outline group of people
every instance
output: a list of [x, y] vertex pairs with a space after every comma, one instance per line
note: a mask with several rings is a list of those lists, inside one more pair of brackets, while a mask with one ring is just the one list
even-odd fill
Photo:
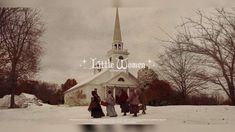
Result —
[[126, 117], [127, 113], [133, 114], [134, 117], [136, 117], [140, 110], [142, 110], [142, 114], [146, 114], [146, 98], [144, 93], [144, 89], [138, 90], [131, 89], [129, 95], [129, 97], [127, 93], [124, 89], [121, 89], [121, 93], [120, 94], [117, 98], [117, 101], [113, 96], [113, 94], [111, 90], [108, 90], [107, 94], [107, 98], [105, 100], [101, 100], [97, 92], [97, 91], [96, 87], [91, 93], [92, 95], [90, 104], [88, 110], [89, 111], [91, 112], [91, 116], [94, 118], [100, 118], [104, 116], [105, 116], [105, 115], [102, 109], [101, 105], [106, 106], [106, 110], [107, 112], [106, 116], [113, 117], [117, 117], [117, 113], [114, 106], [117, 104], [119, 104], [121, 109], [121, 111], [123, 114], [124, 117], [125, 115]]

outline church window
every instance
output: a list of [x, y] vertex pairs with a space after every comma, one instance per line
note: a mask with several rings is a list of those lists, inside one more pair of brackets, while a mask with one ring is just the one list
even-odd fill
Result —
[[119, 59], [122, 60], [124, 59], [123, 56], [119, 56]]
[[117, 44], [113, 45], [115, 46], [115, 49], [117, 49]]
[[124, 78], [119, 78], [118, 81], [123, 82], [125, 81]]
[[121, 49], [121, 44], [118, 44], [118, 49]]
[[110, 63], [112, 61], [112, 57], [110, 57], [109, 59]]

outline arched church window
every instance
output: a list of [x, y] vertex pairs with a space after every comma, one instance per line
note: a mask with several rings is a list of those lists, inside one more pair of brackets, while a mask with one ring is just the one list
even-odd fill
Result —
[[125, 81], [124, 78], [119, 78], [118, 81], [123, 82]]
[[123, 56], [119, 56], [119, 59], [122, 60], [124, 59]]
[[118, 49], [121, 49], [121, 44], [118, 44]]
[[115, 49], [117, 49], [117, 44], [114, 45]]

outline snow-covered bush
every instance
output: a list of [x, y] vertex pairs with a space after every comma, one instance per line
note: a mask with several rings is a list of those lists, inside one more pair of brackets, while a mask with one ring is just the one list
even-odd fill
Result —
[[[34, 105], [41, 106], [42, 104], [40, 100], [35, 97], [36, 96], [29, 94], [23, 93], [19, 95], [15, 95], [15, 103], [17, 107], [21, 108], [25, 108], [29, 106]], [[10, 100], [11, 96], [10, 95], [6, 95], [2, 98], [0, 98], [0, 108], [9, 108], [10, 104]]]

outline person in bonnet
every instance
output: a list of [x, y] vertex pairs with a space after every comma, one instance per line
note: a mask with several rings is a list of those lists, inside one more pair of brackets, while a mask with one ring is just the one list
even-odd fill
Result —
[[109, 89], [108, 94], [106, 100], [106, 101], [108, 105], [106, 107], [107, 112], [107, 116], [114, 117], [118, 116], [117, 115], [117, 114], [114, 107], [115, 105], [115, 100], [113, 96], [111, 91]]
[[138, 93], [137, 95], [136, 91], [133, 90], [133, 88], [131, 91], [130, 89], [130, 95], [128, 99], [128, 101], [130, 104], [130, 114], [135, 114], [132, 116], [137, 117], [137, 113], [139, 113], [139, 105], [140, 103]]
[[127, 102], [128, 96], [127, 92], [125, 90], [121, 89], [121, 93], [119, 97], [118, 102], [120, 104], [121, 112], [124, 113], [123, 116], [126, 116], [126, 113], [130, 112], [129, 111], [129, 103]]
[[101, 101], [99, 96], [98, 95], [96, 91], [92, 91], [91, 94], [92, 94], [90, 106], [89, 104], [88, 112], [89, 110], [91, 112], [91, 116], [95, 118], [100, 118], [104, 116], [105, 116], [102, 109], [100, 105], [100, 101]]

